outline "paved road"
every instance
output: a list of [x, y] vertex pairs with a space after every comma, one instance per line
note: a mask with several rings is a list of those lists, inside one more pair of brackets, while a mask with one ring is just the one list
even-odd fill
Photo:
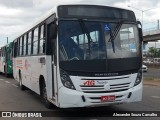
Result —
[[[10, 79], [4, 77], [0, 75], [0, 111], [51, 111], [55, 114], [54, 120], [66, 120], [75, 119], [82, 120], [80, 119], [91, 120], [104, 120], [108, 119], [121, 120], [127, 119], [125, 120], [133, 120], [136, 118], [130, 118], [108, 117], [106, 118], [108, 111], [160, 111], [160, 87], [144, 86], [143, 97], [143, 102], [139, 102], [135, 103], [120, 105], [115, 105], [111, 107], [88, 108], [80, 109], [60, 109], [54, 108], [50, 110], [46, 109], [39, 99], [40, 99], [39, 96], [28, 90], [26, 91], [21, 91], [18, 85], [17, 81], [14, 81], [16, 80], [10, 78]], [[154, 119], [158, 120], [159, 118], [144, 117], [142, 118], [139, 117], [135, 119], [143, 120], [147, 120]], [[71, 118], [67, 118], [64, 116], [68, 115], [72, 116], [73, 115], [80, 116], [82, 117]], [[42, 118], [46, 120], [50, 119], [54, 119], [52, 118]], [[0, 118], [0, 120], [6, 120], [6, 118]], [[15, 118], [12, 119], [19, 120], [20, 118]], [[29, 118], [21, 118], [25, 120]], [[41, 120], [40, 117], [39, 120]]]
[[149, 68], [147, 72], [144, 72], [144, 77], [157, 78], [159, 78], [160, 80], [160, 69], [157, 69]]

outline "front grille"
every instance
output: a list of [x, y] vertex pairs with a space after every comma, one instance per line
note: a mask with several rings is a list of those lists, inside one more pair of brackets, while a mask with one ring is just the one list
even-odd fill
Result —
[[116, 90], [104, 91], [82, 91], [85, 93], [107, 93], [118, 92], [127, 91], [129, 89], [122, 89], [120, 90]]
[[127, 88], [127, 91], [130, 87], [130, 83], [125, 83], [121, 84], [111, 84], [110, 86], [110, 90], [114, 90], [112, 91], [117, 90], [126, 90]]
[[[125, 79], [130, 77], [128, 75], [127, 77], [123, 77], [115, 78], [103, 79], [89, 79], [92, 80], [112, 80]], [[85, 79], [81, 78], [83, 79], [80, 80], [87, 80]]]
[[[113, 84], [113, 81], [111, 84], [109, 80], [111, 80], [109, 79], [92, 79], [96, 81], [107, 80], [109, 85], [110, 85], [110, 89], [108, 90], [105, 89], [105, 85], [100, 85], [90, 86], [80, 85], [81, 90], [85, 93], [107, 93], [118, 92], [127, 91], [130, 87], [130, 83], [132, 82], [126, 82], [118, 84]], [[124, 79], [130, 78], [128, 77], [120, 77], [120, 78], [111, 78], [112, 81], [114, 79], [114, 80], [118, 79], [119, 82], [121, 78], [123, 80]], [[84, 80], [88, 80], [86, 79], [81, 79]]]
[[89, 93], [100, 92], [100, 94], [103, 90], [104, 92], [104, 85], [101, 85], [97, 86], [80, 86], [82, 91], [85, 93]]

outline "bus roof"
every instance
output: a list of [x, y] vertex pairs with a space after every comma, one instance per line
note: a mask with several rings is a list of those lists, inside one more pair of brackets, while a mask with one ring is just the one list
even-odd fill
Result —
[[51, 9], [38, 20], [37, 19], [35, 23], [30, 25], [29, 27], [25, 28], [26, 29], [22, 31], [21, 34], [18, 35], [14, 40], [15, 40], [30, 30], [35, 27], [42, 22], [48, 18], [52, 15], [57, 13], [57, 9], [59, 6], [68, 5], [85, 5], [83, 6], [91, 5], [96, 6], [109, 7], [113, 8], [117, 9], [115, 8], [123, 10], [132, 11], [130, 10], [121, 8], [110, 6], [103, 5], [97, 4], [99, 5], [95, 4], [60, 4], [56, 5], [53, 9]]
[[101, 4], [92, 4], [94, 3], [90, 4], [86, 4], [78, 3], [80, 4], [77, 3], [75, 4], [59, 4], [55, 7], [66, 5], [82, 5], [87, 6], [88, 5], [99, 6], [106, 7], [115, 8], [116, 10], [116, 8], [129, 11], [133, 11], [132, 10], [124, 8], [123, 8], [112, 6]]

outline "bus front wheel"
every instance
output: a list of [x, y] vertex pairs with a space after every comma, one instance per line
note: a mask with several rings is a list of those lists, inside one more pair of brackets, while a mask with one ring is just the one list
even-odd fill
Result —
[[42, 101], [46, 107], [46, 108], [51, 109], [52, 107], [52, 103], [48, 101], [47, 96], [47, 92], [45, 83], [43, 81], [42, 88], [42, 93], [41, 91], [42, 95], [41, 93], [42, 99]]

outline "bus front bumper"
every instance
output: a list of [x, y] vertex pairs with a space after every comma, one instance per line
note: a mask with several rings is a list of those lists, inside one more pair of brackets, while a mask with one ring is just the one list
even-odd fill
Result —
[[[61, 108], [65, 108], [82, 107], [91, 107], [102, 106], [106, 106], [114, 104], [120, 104], [124, 103], [137, 102], [142, 100], [142, 83], [140, 83], [140, 84], [134, 87], [129, 89], [129, 90], [121, 92], [107, 93], [86, 93], [79, 91], [73, 90], [63, 87], [62, 86], [59, 90], [59, 96], [58, 94], [59, 102], [58, 100], [60, 109]], [[112, 95], [116, 96], [116, 97], [115, 101], [109, 102], [102, 102], [101, 99], [102, 96], [114, 96]]]

